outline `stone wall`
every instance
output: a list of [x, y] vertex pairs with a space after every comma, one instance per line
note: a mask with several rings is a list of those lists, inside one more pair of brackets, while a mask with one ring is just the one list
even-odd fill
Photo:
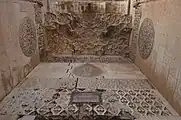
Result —
[[140, 21], [138, 34], [137, 49], [135, 62], [137, 66], [138, 66], [154, 85], [162, 94], [177, 111], [181, 114], [181, 50], [180, 52], [181, 44], [181, 33], [180, 35], [181, 27], [181, 7], [180, 9], [181, 4], [181, 0], [155, 0], [157, 1], [142, 0], [140, 6], [137, 3], [137, 9], [141, 8], [142, 15]]
[[66, 1], [62, 2], [54, 1], [50, 1], [50, 11], [46, 13], [45, 20], [45, 25], [47, 36], [47, 44], [46, 51], [52, 53], [68, 55], [96, 55], [100, 56], [105, 55], [115, 55], [124, 56], [129, 53], [129, 39], [131, 32], [131, 27], [132, 17], [127, 14], [127, 1], [100, 2], [96, 1], [92, 2], [80, 2]]
[[0, 3], [0, 57], [0, 99], [1, 99], [11, 91], [17, 84], [21, 82], [30, 71], [38, 64], [39, 64], [39, 56], [38, 43], [36, 30], [35, 15], [35, 10], [34, 5], [37, 3], [33, 3], [25, 1], [13, 0], [1, 0]]
[[[135, 61], [136, 54], [137, 44], [138, 37], [139, 31], [139, 27], [142, 14], [142, 9], [141, 11], [142, 7], [140, 6], [136, 6], [135, 10], [132, 10], [135, 8], [131, 7], [131, 13], [133, 16], [133, 20], [132, 24], [133, 28], [132, 26], [133, 29], [131, 34], [129, 47], [130, 49], [130, 59], [133, 61]], [[130, 3], [132, 3], [131, 5], [133, 6], [137, 3], [136, 0], [134, 0]]]

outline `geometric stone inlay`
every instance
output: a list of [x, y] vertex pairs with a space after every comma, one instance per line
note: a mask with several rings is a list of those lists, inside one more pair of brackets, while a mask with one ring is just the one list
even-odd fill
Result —
[[73, 105], [69, 105], [67, 108], [67, 112], [70, 114], [73, 114], [77, 112], [78, 110], [77, 106], [74, 104]]
[[145, 18], [141, 25], [139, 33], [139, 37], [138, 41], [139, 49], [140, 56], [144, 59], [147, 59], [150, 55], [152, 51], [154, 43], [155, 33], [154, 29], [154, 25], [151, 19], [147, 18]]
[[105, 106], [99, 105], [97, 105], [94, 109], [94, 110], [97, 114], [98, 115], [104, 115], [106, 111], [107, 110], [103, 107]]
[[[85, 92], [90, 90], [88, 89], [81, 92], [67, 91], [69, 90], [58, 91], [55, 89], [14, 89], [0, 104], [0, 115], [15, 115], [13, 114], [20, 115], [38, 115], [49, 117], [55, 117], [55, 116], [59, 117], [64, 116], [71, 117], [71, 116], [75, 117], [79, 116], [80, 118], [85, 117], [90, 117], [93, 115], [108, 117], [109, 115], [110, 117], [117, 116], [122, 118], [120, 119], [125, 119], [130, 120], [127, 118], [134, 117], [139, 118], [142, 116], [164, 116], [177, 115], [174, 111], [160, 95], [156, 90], [150, 89], [132, 89], [112, 91], [107, 90], [103, 92], [95, 92], [94, 90], [91, 92]], [[80, 100], [78, 101], [69, 102], [76, 99]], [[100, 100], [102, 101], [98, 103], [94, 102]], [[52, 98], [57, 93], [57, 97]], [[72, 96], [72, 94], [76, 95], [73, 97]], [[58, 119], [51, 119], [54, 120], [60, 120]]]
[[36, 29], [34, 23], [32, 19], [28, 17], [24, 17], [22, 21], [21, 22], [19, 29], [19, 41], [20, 47], [24, 55], [28, 57], [32, 56], [34, 54], [37, 47], [36, 33]]
[[76, 75], [76, 76], [85, 77], [89, 77], [98, 76], [104, 72], [99, 68], [91, 64], [87, 64], [89, 63], [85, 64], [84, 64], [80, 66], [74, 68], [72, 73]]

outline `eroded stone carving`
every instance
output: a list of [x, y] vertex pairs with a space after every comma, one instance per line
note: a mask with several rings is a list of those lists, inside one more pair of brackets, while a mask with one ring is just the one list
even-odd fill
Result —
[[22, 21], [21, 22], [19, 29], [19, 41], [21, 49], [25, 56], [30, 57], [35, 53], [37, 46], [36, 34], [36, 30], [35, 25], [32, 19], [28, 17], [24, 17]]
[[152, 51], [154, 42], [155, 33], [154, 29], [154, 25], [151, 19], [147, 18], [145, 18], [141, 25], [139, 33], [139, 41], [138, 39], [139, 50], [140, 54], [143, 59], [147, 59], [150, 55]]
[[[63, 54], [84, 55], [82, 54], [97, 55], [124, 55], [129, 52], [128, 47], [129, 41], [129, 37], [131, 30], [131, 20], [132, 20], [131, 16], [123, 15], [124, 14], [110, 13], [100, 13], [95, 10], [89, 9], [92, 8], [89, 4], [88, 7], [89, 8], [85, 8], [82, 13], [76, 13], [69, 10], [70, 11], [65, 13], [63, 12], [47, 13], [45, 18], [46, 22], [45, 26], [47, 30], [48, 42], [48, 46], [47, 51], [49, 51], [52, 53]], [[89, 13], [91, 12], [89, 11], [95, 11], [93, 12]]]

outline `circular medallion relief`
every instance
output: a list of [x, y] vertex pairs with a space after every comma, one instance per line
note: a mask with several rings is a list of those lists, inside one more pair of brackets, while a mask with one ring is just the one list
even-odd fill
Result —
[[145, 18], [141, 25], [139, 33], [138, 46], [139, 44], [139, 52], [141, 56], [143, 59], [147, 59], [150, 55], [152, 51], [154, 43], [154, 39], [155, 35], [154, 26], [152, 20], [148, 18]]
[[34, 23], [32, 19], [28, 17], [24, 17], [22, 21], [21, 22], [19, 29], [19, 40], [20, 46], [24, 55], [28, 57], [32, 56], [35, 52], [37, 47], [36, 32], [36, 29]]

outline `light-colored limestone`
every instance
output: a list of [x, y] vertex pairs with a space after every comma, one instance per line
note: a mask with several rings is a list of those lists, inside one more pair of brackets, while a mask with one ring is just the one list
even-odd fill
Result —
[[[181, 18], [180, 12], [181, 8], [179, 6], [181, 5], [181, 1], [179, 0], [157, 0], [157, 1], [145, 3], [146, 4], [141, 4], [142, 10], [142, 16], [141, 21], [142, 21], [147, 17], [153, 20], [155, 31], [155, 38], [154, 47], [151, 55], [148, 59], [144, 60], [140, 57], [138, 49], [137, 51], [135, 63], [141, 70], [157, 88], [167, 99], [173, 106], [177, 106], [177, 103], [179, 102], [178, 98], [176, 101], [176, 97], [172, 97], [174, 96], [181, 95], [178, 93], [179, 89], [180, 89], [177, 84], [179, 80], [181, 82], [181, 78], [178, 78], [181, 67], [180, 61], [181, 55], [180, 49], [181, 45], [181, 33], [180, 35], [181, 27], [181, 22], [180, 24]], [[180, 108], [176, 107], [180, 114], [181, 114]], [[148, 64], [152, 64], [149, 67]], [[178, 95], [173, 95], [174, 93]], [[177, 92], [174, 92], [176, 90]]]
[[[101, 75], [93, 77], [94, 78], [98, 78], [115, 79], [134, 79], [132, 80], [139, 79], [146, 79], [146, 78], [136, 66], [132, 63], [123, 63], [125, 64], [121, 63], [90, 63], [93, 64], [98, 67], [100, 67], [103, 72]], [[74, 67], [69, 71], [72, 73], [72, 70], [77, 66], [82, 65], [82, 63], [76, 63], [74, 64], [70, 64]], [[80, 76], [75, 76], [78, 77]]]
[[27, 16], [33, 20], [34, 23], [35, 16], [33, 3], [24, 1], [16, 0], [10, 0], [4, 1], [1, 0], [0, 3], [0, 57], [0, 84], [1, 88], [0, 93], [0, 99], [1, 99], [11, 91], [19, 82], [23, 81], [23, 79], [39, 62], [39, 53], [37, 48], [36, 52], [30, 57], [26, 57], [21, 50], [19, 43], [19, 26], [21, 22], [22, 18], [26, 17]]
[[18, 88], [29, 89], [29, 88], [34, 89], [43, 89], [41, 88], [45, 89], [47, 88], [50, 89], [57, 89], [66, 87], [70, 89], [76, 88], [75, 87], [76, 83], [76, 79], [68, 78], [52, 78], [48, 77], [50, 78], [34, 77], [29, 77], [31, 78], [27, 78], [26, 81], [22, 82], [23, 83], [17, 86]]
[[[94, 65], [97, 67], [102, 68], [100, 69], [104, 72], [98, 76], [94, 76], [90, 78], [98, 78], [115, 79], [134, 79], [132, 80], [139, 79], [146, 79], [146, 78], [134, 64], [130, 63], [93, 63], [89, 63]], [[73, 69], [76, 67], [83, 65], [85, 63], [41, 63], [26, 77], [30, 78], [30, 77], [55, 78], [69, 78], [67, 77], [74, 78], [86, 78], [84, 77], [77, 76], [73, 74]], [[91, 77], [86, 77], [89, 78]]]
[[132, 80], [126, 79], [98, 79], [92, 78], [94, 79], [88, 78], [90, 79], [84, 78], [79, 78], [77, 86], [78, 88], [82, 88], [97, 89], [107, 89], [112, 90], [129, 89], [152, 89], [152, 86], [146, 81], [148, 80], [142, 79], [134, 79], [136, 80], [130, 79]]
[[41, 63], [26, 77], [30, 77], [28, 78], [33, 77], [52, 78], [57, 78], [68, 77], [68, 73], [66, 73], [68, 69], [70, 69], [71, 66], [69, 66], [69, 63]]

